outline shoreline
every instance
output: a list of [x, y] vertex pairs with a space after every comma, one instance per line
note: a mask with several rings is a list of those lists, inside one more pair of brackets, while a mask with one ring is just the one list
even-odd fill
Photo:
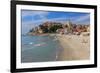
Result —
[[90, 36], [75, 35], [69, 34], [64, 35], [66, 34], [61, 35], [63, 34], [50, 33], [46, 33], [44, 34], [32, 34], [32, 36], [48, 36], [46, 35], [52, 36], [56, 36], [57, 39], [61, 47], [62, 47], [60, 51], [59, 52], [58, 54], [57, 52], [57, 59], [55, 60], [59, 61], [63, 61], [78, 60], [88, 60], [90, 57]]
[[35, 33], [29, 33], [26, 35], [37, 36], [44, 36], [48, 35], [51, 36], [55, 36], [57, 34], [55, 33], [41, 33], [43, 34]]
[[90, 58], [90, 37], [89, 36], [85, 36], [73, 35], [64, 35], [56, 34], [57, 38], [58, 39], [61, 46], [63, 47], [61, 52], [60, 52], [58, 57], [58, 61], [63, 61], [78, 60], [86, 60]]
[[[65, 34], [67, 35], [63, 34], [64, 35], [60, 34], [52, 33], [53, 34], [46, 33], [48, 34], [41, 34], [37, 36], [46, 36], [47, 35], [55, 38], [54, 41], [56, 40], [58, 42], [59, 46], [61, 46], [61, 48], [59, 47], [57, 48], [56, 53], [55, 61], [66, 61], [81, 60], [89, 60], [90, 56], [90, 36], [86, 36], [85, 34], [85, 36], [79, 35]], [[50, 46], [54, 46], [56, 45], [52, 45]]]

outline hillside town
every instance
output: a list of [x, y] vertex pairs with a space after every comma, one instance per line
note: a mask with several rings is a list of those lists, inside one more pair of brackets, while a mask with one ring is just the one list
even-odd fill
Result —
[[28, 33], [28, 34], [33, 35], [39, 35], [48, 33], [52, 33], [63, 34], [70, 34], [79, 35], [83, 33], [87, 33], [85, 34], [88, 35], [90, 34], [90, 25], [88, 24], [74, 24], [70, 21], [68, 21], [65, 23], [52, 22], [46, 21], [48, 22], [45, 22], [42, 24], [38, 26], [31, 29]]

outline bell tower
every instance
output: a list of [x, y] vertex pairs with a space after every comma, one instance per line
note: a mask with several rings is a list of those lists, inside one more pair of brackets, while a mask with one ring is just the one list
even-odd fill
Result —
[[70, 32], [72, 32], [72, 24], [70, 20], [70, 18], [67, 22], [68, 30]]

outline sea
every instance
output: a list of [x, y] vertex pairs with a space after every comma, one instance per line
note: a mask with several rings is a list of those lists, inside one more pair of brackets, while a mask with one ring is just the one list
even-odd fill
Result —
[[35, 35], [37, 36], [25, 35], [23, 36], [22, 34], [21, 39], [21, 62], [23, 63], [38, 62], [46, 62], [53, 61], [57, 61], [60, 51], [61, 53], [61, 48], [62, 48], [60, 44], [59, 43], [58, 38], [57, 40], [56, 36], [52, 36], [48, 35], [43, 36]]

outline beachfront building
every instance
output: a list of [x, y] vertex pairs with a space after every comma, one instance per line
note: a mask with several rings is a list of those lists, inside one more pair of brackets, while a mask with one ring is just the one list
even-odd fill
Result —
[[91, 27], [87, 26], [87, 32], [90, 32], [90, 28]]
[[43, 32], [43, 31], [39, 26], [38, 29], [37, 33], [42, 34]]
[[39, 28], [38, 33], [42, 34], [44, 32], [40, 29]]

